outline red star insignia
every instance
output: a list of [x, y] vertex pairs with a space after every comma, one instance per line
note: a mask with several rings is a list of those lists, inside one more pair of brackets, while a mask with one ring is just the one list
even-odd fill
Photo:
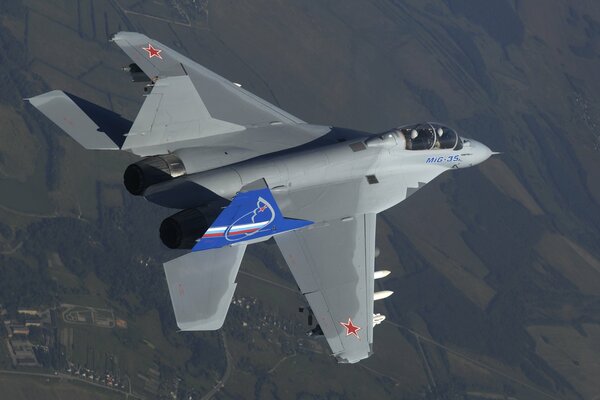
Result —
[[163, 51], [155, 48], [149, 43], [147, 48], [143, 48], [143, 50], [147, 51], [149, 59], [150, 58], [157, 57], [162, 60], [162, 56], [159, 54]]
[[349, 318], [347, 323], [341, 322], [339, 323], [346, 328], [346, 336], [353, 335], [359, 338], [358, 334], [357, 332], [362, 329], [361, 327], [354, 325], [351, 319], [352, 318]]

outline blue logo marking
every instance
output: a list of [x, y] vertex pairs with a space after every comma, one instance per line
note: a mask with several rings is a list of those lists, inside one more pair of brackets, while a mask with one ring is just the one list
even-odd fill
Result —
[[309, 221], [290, 219], [283, 217], [269, 189], [264, 188], [245, 192], [240, 192], [232, 201], [229, 206], [224, 209], [211, 226], [197, 242], [192, 251], [198, 251], [222, 247], [234, 243], [267, 236], [271, 236], [288, 231], [298, 229], [314, 223]]

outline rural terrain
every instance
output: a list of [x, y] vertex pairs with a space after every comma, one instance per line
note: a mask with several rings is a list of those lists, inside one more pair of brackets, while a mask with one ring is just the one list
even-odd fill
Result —
[[[12, 399], [152, 399], [156, 398], [281, 399], [600, 399], [600, 127], [600, 2], [556, 0], [407, 0], [283, 1], [185, 0], [17, 0], [0, 2], [0, 325], [0, 393]], [[62, 89], [133, 119], [144, 99], [143, 84], [133, 83], [122, 68], [131, 62], [108, 38], [120, 30], [142, 32], [308, 122], [375, 132], [418, 121], [440, 121], [502, 153], [475, 168], [447, 173], [377, 219], [377, 267], [393, 273], [375, 286], [395, 293], [375, 306], [388, 319], [375, 328], [374, 356], [355, 365], [337, 365], [324, 342], [307, 338], [307, 316], [297, 310], [306, 305], [274, 241], [250, 247], [237, 280], [239, 284], [223, 330], [212, 332], [177, 332], [161, 263], [180, 254], [164, 248], [157, 235], [161, 220], [173, 213], [128, 194], [122, 184], [122, 172], [136, 157], [124, 153], [86, 151], [22, 100], [53, 89]]]

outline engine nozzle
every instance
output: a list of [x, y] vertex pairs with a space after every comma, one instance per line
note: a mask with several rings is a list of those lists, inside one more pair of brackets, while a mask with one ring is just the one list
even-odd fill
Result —
[[140, 195], [149, 187], [155, 184], [160, 183], [178, 177], [185, 175], [186, 171], [182, 162], [175, 154], [169, 154], [165, 155], [155, 156], [145, 158], [127, 167], [124, 173], [123, 179], [124, 185], [129, 192], [134, 195]]
[[172, 249], [190, 249], [194, 247], [198, 238], [202, 237], [209, 227], [209, 223], [205, 214], [197, 209], [186, 209], [175, 214], [165, 219], [161, 224], [159, 231], [162, 242], [168, 247]]

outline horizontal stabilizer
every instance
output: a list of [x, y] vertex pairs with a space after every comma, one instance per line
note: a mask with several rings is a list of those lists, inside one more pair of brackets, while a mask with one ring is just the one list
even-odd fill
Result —
[[235, 281], [246, 247], [245, 245], [231, 247], [227, 247], [200, 252], [192, 252], [164, 264], [165, 273], [178, 327], [184, 331], [200, 331], [215, 330], [222, 327], [236, 287]]
[[284, 218], [271, 192], [262, 179], [246, 186], [234, 197], [232, 201], [221, 213], [210, 227], [194, 246], [193, 251], [206, 250], [271, 236], [305, 227], [313, 223], [309, 221]]
[[55, 90], [27, 99], [30, 103], [86, 149], [109, 150], [117, 150], [121, 148], [127, 134], [132, 126], [132, 122], [111, 111], [73, 95], [59, 90]]

